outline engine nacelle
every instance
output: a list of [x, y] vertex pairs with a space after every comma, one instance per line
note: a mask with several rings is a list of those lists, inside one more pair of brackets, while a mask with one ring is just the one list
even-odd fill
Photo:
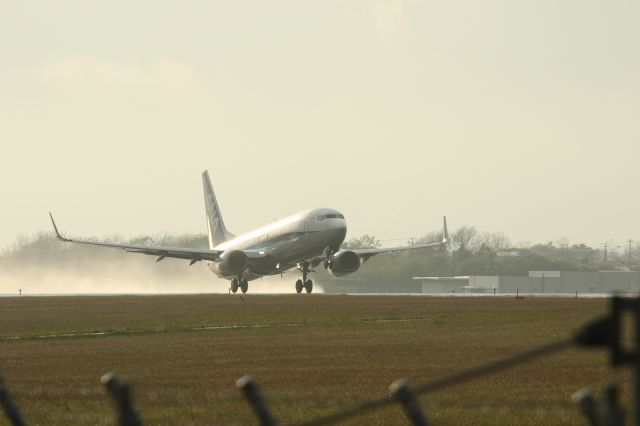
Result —
[[221, 275], [226, 276], [238, 275], [246, 269], [248, 265], [248, 260], [247, 256], [243, 251], [237, 250], [224, 251], [215, 262], [215, 266]]
[[354, 251], [348, 250], [340, 250], [331, 257], [326, 263], [326, 268], [332, 275], [337, 277], [352, 273], [358, 270], [361, 264], [360, 258]]

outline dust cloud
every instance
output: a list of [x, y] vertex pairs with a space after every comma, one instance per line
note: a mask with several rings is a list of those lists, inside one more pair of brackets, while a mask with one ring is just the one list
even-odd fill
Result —
[[[104, 265], [90, 269], [46, 267], [35, 265], [0, 271], [0, 295], [18, 295], [21, 290], [22, 295], [112, 294], [164, 294], [197, 293], [229, 293], [229, 281], [217, 277], [204, 265], [195, 265], [189, 268], [185, 262], [183, 266], [189, 273], [164, 276], [159, 272], [153, 271], [155, 266], [153, 260], [146, 265], [128, 265], [132, 262], [122, 261], [123, 265]], [[249, 294], [284, 293], [295, 293], [294, 284], [297, 277], [292, 274], [285, 274], [283, 278], [278, 277], [266, 277], [249, 282]], [[318, 284], [314, 284], [314, 293], [323, 293], [323, 288]], [[179, 264], [174, 268], [181, 268]]]
[[[18, 295], [21, 289], [22, 295], [38, 295], [43, 294], [58, 295], [81, 294], [169, 294], [192, 293], [229, 293], [229, 281], [219, 278], [207, 267], [206, 262], [199, 262], [190, 267], [188, 261], [168, 258], [157, 263], [154, 257], [138, 254], [125, 253], [116, 249], [69, 245], [47, 237], [40, 236], [32, 240], [21, 242], [18, 247], [4, 252], [0, 257], [0, 295]], [[255, 280], [249, 282], [249, 294], [262, 293], [295, 293], [295, 281], [301, 276], [294, 270], [289, 273]], [[323, 293], [322, 285], [314, 284], [314, 293]]]

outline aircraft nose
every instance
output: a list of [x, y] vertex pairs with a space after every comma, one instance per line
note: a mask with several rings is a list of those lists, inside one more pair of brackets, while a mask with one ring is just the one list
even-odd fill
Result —
[[336, 238], [339, 238], [342, 242], [346, 236], [347, 229], [346, 222], [344, 219], [339, 219], [341, 220], [336, 220], [336, 221], [331, 227], [336, 236]]
[[346, 229], [347, 226], [346, 221], [344, 218], [335, 218], [330, 221], [329, 225], [330, 229], [337, 229], [335, 230], [343, 229], [347, 230]]

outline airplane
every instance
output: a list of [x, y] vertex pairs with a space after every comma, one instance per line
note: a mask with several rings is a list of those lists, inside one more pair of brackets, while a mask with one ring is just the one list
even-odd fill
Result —
[[264, 276], [282, 274], [295, 266], [303, 276], [295, 282], [296, 293], [313, 293], [313, 281], [308, 277], [321, 262], [325, 269], [334, 276], [338, 277], [356, 272], [365, 261], [378, 254], [445, 246], [448, 241], [447, 223], [444, 216], [441, 241], [400, 247], [357, 249], [340, 249], [346, 237], [347, 225], [345, 218], [339, 211], [328, 208], [317, 208], [300, 212], [247, 233], [236, 236], [228, 231], [223, 220], [208, 172], [205, 170], [202, 175], [209, 249], [165, 247], [130, 244], [122, 244], [64, 237], [59, 231], [51, 213], [49, 213], [56, 236], [60, 241], [123, 249], [127, 252], [157, 256], [156, 263], [166, 258], [187, 259], [190, 266], [197, 262], [208, 261], [208, 267], [219, 277], [230, 281], [230, 289], [234, 294], [239, 290], [246, 294], [249, 282]]

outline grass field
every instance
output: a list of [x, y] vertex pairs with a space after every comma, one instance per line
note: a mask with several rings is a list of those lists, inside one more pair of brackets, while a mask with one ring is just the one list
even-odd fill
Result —
[[[564, 338], [587, 321], [607, 311], [607, 299], [544, 298], [460, 298], [300, 295], [257, 296], [219, 295], [190, 295], [182, 296], [40, 297], [0, 298], [0, 372], [29, 424], [114, 424], [114, 410], [99, 381], [100, 375], [113, 370], [132, 383], [134, 403], [147, 424], [256, 424], [255, 417], [233, 383], [244, 374], [254, 375], [275, 415], [283, 424], [300, 421], [341, 408], [360, 400], [386, 395], [389, 383], [403, 377], [413, 384], [422, 383], [545, 343]], [[577, 390], [586, 386], [598, 391], [609, 381], [624, 383], [623, 392], [628, 395], [629, 372], [610, 370], [606, 351], [574, 349], [421, 398], [431, 421], [437, 425], [587, 424], [569, 398]], [[400, 408], [393, 406], [353, 419], [345, 424], [407, 424]]]

